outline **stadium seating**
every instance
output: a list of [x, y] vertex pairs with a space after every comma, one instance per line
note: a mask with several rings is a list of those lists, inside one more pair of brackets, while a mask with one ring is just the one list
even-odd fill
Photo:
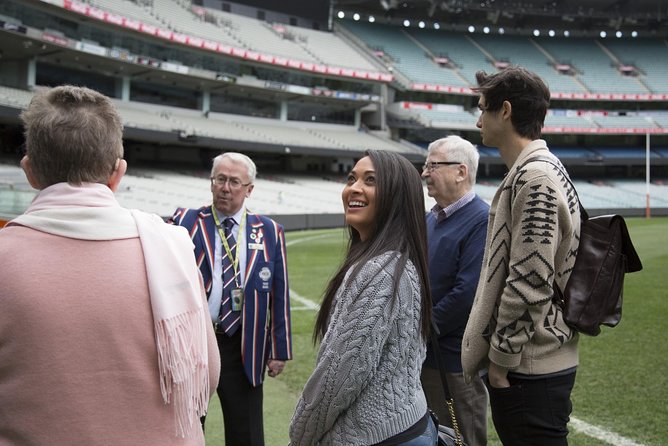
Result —
[[[177, 207], [199, 207], [211, 202], [207, 172], [177, 172], [157, 169], [135, 168], [131, 165], [115, 196], [124, 207], [139, 209], [166, 217], [170, 216]], [[336, 214], [342, 212], [341, 193], [343, 186], [343, 176], [326, 179], [316, 176], [288, 174], [261, 175], [255, 180], [255, 186], [248, 204], [253, 211], [265, 214]], [[646, 186], [644, 182], [635, 180], [607, 180], [603, 181], [578, 181], [574, 182], [584, 206], [588, 209], [617, 208], [645, 208]], [[15, 215], [24, 211], [36, 193], [28, 184], [21, 169], [15, 165], [0, 164], [0, 215]], [[650, 185], [651, 207], [668, 207], [668, 184], [654, 184]], [[492, 201], [500, 179], [480, 180], [475, 186], [475, 190], [486, 202]], [[425, 209], [430, 209], [434, 202], [425, 192]]]
[[379, 67], [373, 64], [354, 49], [337, 34], [335, 33], [312, 30], [305, 28], [284, 25], [291, 35], [295, 37], [299, 45], [303, 46], [305, 50], [316, 57], [322, 63], [333, 66], [348, 67], [354, 67], [374, 71], [379, 71]]
[[[634, 78], [622, 75], [616, 67], [615, 60], [598, 45], [596, 40], [588, 38], [558, 38], [540, 37], [535, 39], [538, 45], [551, 55], [554, 59], [560, 63], [570, 64], [577, 73], [577, 77], [590, 93], [608, 93], [613, 92], [617, 93], [644, 94], [649, 93], [648, 89]], [[558, 92], [558, 87], [552, 87]]]
[[[419, 29], [412, 29], [409, 34], [428, 49], [432, 55], [447, 57], [456, 68], [458, 74], [457, 78], [466, 81], [465, 83], [445, 83], [446, 85], [461, 86], [468, 86], [475, 85], [475, 72], [482, 69], [486, 69], [491, 72], [491, 62], [486, 56], [465, 34], [431, 30]], [[427, 82], [419, 79], [418, 82]]]
[[[472, 39], [491, 54], [498, 61], [529, 67], [544, 79], [552, 91], [556, 91], [564, 93], [582, 93], [586, 91], [583, 85], [579, 83], [571, 76], [559, 73], [555, 68], [556, 60], [552, 59], [534, 43], [529, 38], [521, 36], [507, 36], [475, 35]], [[490, 68], [487, 72], [494, 72]]]
[[28, 105], [33, 95], [33, 93], [29, 91], [17, 89], [5, 86], [0, 85], [0, 104], [8, 106], [15, 107], [23, 109]]
[[179, 0], [153, 0], [145, 6], [141, 6], [130, 0], [86, 0], [91, 6], [183, 34], [201, 38], [231, 46], [302, 62], [307, 62], [363, 70], [378, 71], [379, 69], [334, 33], [287, 26], [280, 24], [271, 24], [267, 22], [210, 8], [195, 7], [189, 1]]
[[148, 6], [141, 6], [135, 2], [128, 0], [84, 0], [84, 3], [89, 3], [90, 5], [98, 8], [121, 16], [140, 21], [158, 27], [163, 27], [167, 24], [152, 13], [152, 9]]
[[570, 158], [579, 158], [585, 160], [590, 159], [596, 156], [597, 154], [590, 150], [585, 148], [571, 148], [555, 147], [551, 147], [550, 150], [554, 155], [563, 160]]
[[650, 128], [655, 127], [654, 123], [651, 118], [643, 116], [593, 116], [592, 120], [597, 123], [602, 127], [609, 128], [620, 128], [624, 129], [635, 128]]
[[617, 39], [604, 42], [605, 47], [611, 51], [618, 58], [622, 64], [633, 66], [638, 69], [640, 78], [644, 84], [649, 88], [652, 93], [664, 93], [668, 91], [668, 78], [665, 73], [668, 72], [668, 47], [663, 40], [644, 38], [646, 39]]
[[588, 116], [567, 115], [565, 110], [561, 110], [558, 112], [548, 112], [545, 121], [545, 127], [583, 128], [595, 128], [599, 126]]
[[342, 25], [361, 39], [368, 45], [368, 52], [381, 51], [391, 59], [390, 64], [414, 82], [425, 82], [442, 85], [458, 86], [467, 87], [467, 81], [450, 68], [443, 68], [433, 61], [428, 50], [422, 46], [408, 34], [399, 28], [387, 25], [377, 24], [370, 24], [359, 22], [347, 22]]

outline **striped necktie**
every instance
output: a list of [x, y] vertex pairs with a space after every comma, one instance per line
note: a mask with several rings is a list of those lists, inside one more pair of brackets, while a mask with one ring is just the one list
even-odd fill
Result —
[[219, 320], [225, 332], [228, 336], [232, 336], [237, 330], [241, 323], [241, 311], [232, 311], [231, 294], [232, 289], [239, 288], [235, 279], [233, 260], [236, 256], [236, 241], [231, 230], [236, 222], [231, 218], [226, 218], [223, 222], [224, 232], [230, 251], [232, 258], [228, 257], [227, 250], [223, 249], [223, 256], [222, 260], [223, 272], [223, 292]]

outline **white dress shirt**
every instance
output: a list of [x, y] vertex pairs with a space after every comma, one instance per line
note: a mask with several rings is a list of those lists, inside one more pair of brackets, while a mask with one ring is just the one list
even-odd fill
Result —
[[[222, 276], [222, 258], [224, 251], [220, 232], [224, 232], [224, 227], [221, 227], [219, 231], [215, 230], [215, 248], [211, 291], [208, 302], [209, 309], [212, 320], [217, 323], [222, 300], [223, 285]], [[222, 226], [225, 219], [230, 217], [234, 219], [235, 223], [232, 229], [232, 233], [237, 243], [236, 256], [239, 258], [238, 267], [240, 271], [239, 278], [242, 289], [245, 283], [245, 273], [247, 260], [246, 239], [247, 222], [244, 223], [244, 234], [239, 234], [241, 219], [244, 213], [245, 207], [242, 207], [236, 214], [229, 216], [225, 216], [212, 207], [212, 212], [216, 212], [219, 220]]]

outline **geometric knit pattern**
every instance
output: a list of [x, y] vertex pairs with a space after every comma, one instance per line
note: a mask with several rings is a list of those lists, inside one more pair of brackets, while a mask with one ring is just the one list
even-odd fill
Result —
[[579, 205], [574, 191], [562, 170], [545, 162], [537, 161], [521, 166], [529, 158], [540, 154], [559, 161], [546, 150], [539, 149], [545, 141], [538, 140], [529, 145], [515, 162], [516, 166], [508, 174], [493, 199], [481, 279], [463, 342], [469, 347], [461, 355], [466, 374], [485, 366], [488, 360], [520, 373], [531, 374], [551, 373], [577, 365], [577, 334], [563, 322], [562, 312], [553, 300], [555, 281], [563, 288], [572, 270], [579, 243]]
[[218, 320], [220, 321], [225, 332], [228, 336], [232, 336], [237, 330], [241, 323], [241, 311], [232, 311], [231, 294], [232, 289], [238, 288], [239, 273], [235, 276], [235, 269], [232, 261], [236, 256], [236, 241], [233, 236], [232, 229], [235, 223], [234, 218], [226, 218], [223, 222], [224, 232], [228, 246], [229, 246], [232, 259], [227, 255], [227, 249], [223, 249], [222, 265], [223, 271], [222, 277], [223, 283], [223, 290], [221, 306]]
[[329, 319], [328, 328], [320, 347], [314, 371], [305, 386], [296, 407], [290, 428], [291, 445], [366, 445], [378, 443], [409, 428], [425, 415], [427, 407], [420, 381], [420, 372], [427, 350], [420, 331], [420, 286], [415, 268], [410, 260], [402, 270], [396, 294], [392, 295], [396, 265], [399, 257], [396, 252], [388, 252], [369, 261], [354, 278], [349, 271], [336, 295]]

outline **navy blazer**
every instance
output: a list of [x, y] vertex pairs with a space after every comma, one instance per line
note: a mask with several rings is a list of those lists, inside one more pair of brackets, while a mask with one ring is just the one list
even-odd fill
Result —
[[[242, 359], [246, 375], [253, 386], [257, 386], [263, 382], [267, 358], [286, 361], [292, 359], [289, 291], [285, 240], [283, 227], [270, 218], [256, 214], [247, 211], [246, 232], [247, 263], [245, 272], [244, 297], [242, 312]], [[215, 248], [215, 228], [211, 205], [197, 209], [177, 208], [170, 221], [187, 229], [194, 244], [195, 258], [203, 279], [208, 300], [211, 290]]]

